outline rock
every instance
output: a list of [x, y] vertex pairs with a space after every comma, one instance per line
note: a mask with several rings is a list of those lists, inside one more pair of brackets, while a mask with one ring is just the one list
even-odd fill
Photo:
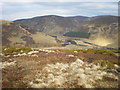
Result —
[[70, 57], [74, 57], [74, 55], [67, 55]]
[[78, 59], [75, 61], [77, 64], [84, 64], [84, 62], [82, 60]]
[[120, 67], [116, 64], [114, 64], [114, 67], [118, 68]]

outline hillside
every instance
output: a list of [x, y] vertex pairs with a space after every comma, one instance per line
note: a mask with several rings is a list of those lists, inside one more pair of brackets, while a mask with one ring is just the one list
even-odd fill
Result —
[[38, 46], [41, 47], [52, 46], [56, 46], [57, 44], [56, 40], [52, 37], [43, 33], [39, 33], [33, 34], [30, 32], [29, 31], [30, 29], [22, 27], [20, 24], [17, 24], [13, 22], [7, 21], [0, 21], [1, 22], [0, 26], [2, 26], [2, 44], [3, 48], [6, 47], [25, 47], [23, 46], [38, 47]]
[[[72, 34], [73, 38], [74, 37], [77, 35], [73, 35], [78, 32], [83, 33], [90, 34], [89, 38], [88, 39], [90, 42], [103, 46], [115, 47], [116, 48], [118, 44], [117, 45], [118, 37], [118, 17], [116, 16], [102, 16], [88, 17], [80, 16], [68, 17], [64, 17], [52, 15], [47, 15], [49, 16], [43, 16], [37, 17], [26, 19], [22, 19], [14, 21], [15, 23], [19, 23], [20, 24], [24, 27], [30, 28], [29, 32], [33, 33], [42, 32], [43, 32], [50, 35], [57, 36], [61, 36], [66, 35], [64, 36], [68, 36], [70, 35], [66, 33], [68, 33]], [[79, 36], [78, 34], [77, 38]], [[71, 33], [72, 32], [74, 33]], [[99, 42], [100, 41], [102, 42]]]
[[91, 37], [90, 35], [89, 40], [93, 43], [103, 46], [107, 46], [106, 45], [110, 47], [114, 47], [117, 48], [118, 46], [118, 17], [112, 16], [98, 16], [90, 18], [90, 20], [82, 26], [78, 27], [77, 30], [78, 31], [80, 31], [90, 33]]
[[[72, 17], [64, 17], [52, 15], [50, 15], [46, 16], [36, 17], [28, 19], [24, 19], [13, 21], [20, 24], [22, 25], [22, 26], [31, 28], [35, 30], [35, 32], [42, 32], [52, 35], [61, 35], [69, 31], [72, 31], [73, 30], [81, 24], [84, 23], [87, 18], [87, 17], [80, 16]], [[32, 32], [31, 30], [30, 32]]]
[[92, 52], [88, 50], [86, 51], [89, 51], [85, 53], [84, 51], [80, 50], [75, 50], [55, 49], [54, 50], [48, 49], [33, 49], [27, 52], [24, 52], [26, 51], [14, 53], [16, 52], [10, 53], [9, 53], [5, 51], [9, 51], [12, 49], [5, 49], [3, 54], [2, 55], [3, 59], [0, 63], [0, 67], [2, 70], [2, 87], [5, 88], [81, 88], [79, 89], [88, 88], [119, 88], [119, 84], [118, 84], [120, 72], [120, 68], [117, 57], [111, 54], [115, 52], [109, 53], [112, 51], [106, 51], [102, 53], [108, 52], [106, 53], [109, 55], [98, 54], [101, 52], [94, 54], [93, 52], [99, 51], [104, 51], [102, 50], [92, 50]]

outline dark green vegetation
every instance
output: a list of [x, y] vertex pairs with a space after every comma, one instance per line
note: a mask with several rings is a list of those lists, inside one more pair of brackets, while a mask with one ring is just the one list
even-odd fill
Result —
[[107, 50], [103, 49], [94, 49], [80, 50], [73, 50], [67, 49], [69, 50], [65, 49], [67, 50], [61, 49], [51, 49], [56, 51], [58, 51], [56, 50], [61, 51], [71, 53], [71, 54], [75, 52], [74, 51], [85, 53], [96, 54], [109, 55], [115, 56], [116, 51]]
[[92, 63], [98, 64], [102, 67], [111, 68], [117, 68], [113, 65], [115, 64], [111, 62], [106, 60], [96, 60]]
[[86, 50], [80, 50], [84, 53], [89, 53], [96, 54], [109, 55], [114, 55], [116, 54], [112, 51], [103, 49], [90, 49]]
[[64, 36], [74, 37], [85, 38], [89, 38], [90, 36], [90, 34], [86, 32], [68, 32], [63, 35]]
[[32, 50], [30, 47], [24, 47], [20, 48], [10, 48], [4, 49], [2, 53], [5, 54], [20, 53], [21, 52], [28, 52]]

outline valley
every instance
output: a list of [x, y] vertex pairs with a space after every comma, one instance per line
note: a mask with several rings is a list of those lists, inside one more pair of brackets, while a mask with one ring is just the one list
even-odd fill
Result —
[[119, 83], [120, 68], [119, 55], [118, 36], [119, 32], [118, 31], [118, 27], [117, 16], [109, 16], [111, 15], [101, 16], [89, 17], [81, 16], [65, 17], [53, 15], [48, 15], [46, 16], [41, 16], [25, 19], [21, 19], [13, 21], [9, 21], [1, 20], [0, 24], [2, 35], [2, 44], [0, 44], [1, 49], [0, 56], [3, 59], [0, 62], [0, 68], [2, 71], [2, 87], [5, 88], [119, 88]]

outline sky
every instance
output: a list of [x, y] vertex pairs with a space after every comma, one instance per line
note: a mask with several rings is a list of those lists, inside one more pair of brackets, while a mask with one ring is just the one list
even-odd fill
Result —
[[0, 15], [0, 19], [5, 20], [14, 21], [12, 20], [23, 19], [30, 18], [38, 16], [51, 15], [57, 15], [66, 17], [71, 16], [87, 16], [89, 17], [101, 15], [111, 15], [118, 16], [118, 0], [106, 0], [106, 3], [105, 0], [73, 0], [41, 0], [1, 0], [0, 3], [0, 10], [1, 14]]

